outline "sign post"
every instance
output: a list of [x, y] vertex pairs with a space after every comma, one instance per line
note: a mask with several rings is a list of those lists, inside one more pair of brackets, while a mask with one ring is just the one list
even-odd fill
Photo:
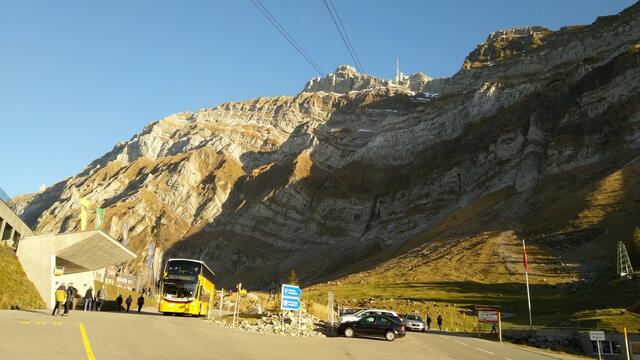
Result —
[[604, 331], [589, 331], [590, 340], [592, 341], [596, 341], [597, 345], [598, 352], [598, 356], [599, 360], [602, 360], [600, 341], [604, 341], [605, 339], [605, 335]]
[[284, 328], [284, 310], [291, 310], [298, 311], [299, 320], [298, 323], [298, 336], [300, 331], [301, 315], [301, 304], [300, 297], [302, 292], [298, 285], [282, 284], [281, 293], [281, 309], [283, 312], [283, 330]]
[[234, 309], [233, 326], [234, 328], [236, 325], [236, 321], [238, 317], [239, 313], [238, 304], [240, 295], [240, 291], [242, 287], [242, 285], [240, 282], [237, 286], [236, 300]]
[[221, 289], [220, 298], [219, 313], [219, 317], [221, 320], [222, 316], [223, 303], [224, 293], [224, 288]]
[[624, 332], [625, 344], [626, 354], [627, 360], [630, 360], [630, 356], [628, 340], [627, 330], [625, 326], [624, 328]]
[[502, 335], [501, 318], [501, 312], [498, 312], [498, 326], [499, 336], [500, 344], [504, 343], [503, 342], [502, 339]]
[[530, 330], [532, 330], [532, 323], [531, 302], [530, 291], [529, 287], [528, 266], [528, 259], [526, 251], [525, 239], [522, 240], [523, 250], [523, 261], [525, 269], [526, 288], [527, 292], [528, 308], [529, 312], [529, 316]]

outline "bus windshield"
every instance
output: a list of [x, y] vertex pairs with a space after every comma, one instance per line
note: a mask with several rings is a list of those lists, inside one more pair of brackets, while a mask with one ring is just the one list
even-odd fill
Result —
[[196, 294], [197, 282], [175, 281], [171, 282], [164, 282], [163, 291], [163, 296], [167, 298], [194, 298]]
[[168, 275], [191, 276], [196, 276], [200, 274], [202, 264], [190, 261], [180, 260], [175, 260], [167, 263], [166, 270]]

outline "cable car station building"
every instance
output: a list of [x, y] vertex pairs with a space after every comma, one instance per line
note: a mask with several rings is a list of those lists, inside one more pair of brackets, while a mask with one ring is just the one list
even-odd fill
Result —
[[9, 246], [16, 250], [17, 256], [27, 276], [33, 283], [47, 306], [51, 308], [55, 305], [54, 291], [61, 283], [72, 283], [78, 290], [79, 294], [83, 294], [88, 287], [94, 287], [94, 272], [98, 270], [104, 271], [106, 267], [122, 263], [134, 259], [136, 255], [102, 230], [94, 230], [55, 234], [36, 235], [10, 207], [5, 200], [0, 199], [0, 235], [2, 245]]

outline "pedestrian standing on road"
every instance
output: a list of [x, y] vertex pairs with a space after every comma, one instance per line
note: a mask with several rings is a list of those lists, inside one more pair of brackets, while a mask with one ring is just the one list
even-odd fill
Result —
[[132, 300], [132, 298], [130, 294], [129, 295], [125, 301], [126, 305], [126, 311], [129, 312], [131, 306]]
[[442, 331], [442, 327], [443, 319], [441, 315], [439, 314], [437, 318], [437, 323], [440, 331]]
[[432, 329], [430, 327], [432, 320], [431, 316], [429, 315], [431, 314], [427, 314], [426, 322], [427, 326], [427, 330], [428, 330]]
[[74, 287], [72, 283], [70, 283], [71, 291], [72, 289], [71, 302], [72, 304], [71, 309], [74, 310], [77, 308], [77, 304], [79, 297], [78, 293], [78, 289]]
[[117, 306], [117, 310], [120, 311], [122, 310], [122, 306], [123, 300], [121, 295], [119, 293], [115, 301]]
[[138, 309], [138, 313], [140, 313], [142, 308], [144, 304], [144, 296], [142, 295], [140, 295], [137, 300]]
[[97, 295], [97, 310], [100, 311], [101, 311], [103, 305], [106, 300], [106, 292], [104, 288], [105, 287], [101, 287]]
[[66, 315], [70, 311], [72, 306], [73, 290], [73, 285], [71, 282], [68, 287], [66, 289], [66, 298], [64, 314], [62, 315]]
[[58, 316], [62, 316], [63, 314], [63, 308], [65, 303], [66, 305], [66, 287], [64, 283], [59, 286], [55, 292], [55, 305], [53, 309], [52, 316], [56, 315], [57, 312]]
[[85, 295], [85, 300], [84, 307], [84, 311], [91, 311], [92, 307], [93, 299], [93, 291], [92, 287], [90, 287], [86, 290]]

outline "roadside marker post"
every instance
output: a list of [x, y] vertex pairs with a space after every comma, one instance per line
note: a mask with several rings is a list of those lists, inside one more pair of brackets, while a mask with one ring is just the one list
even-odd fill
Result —
[[238, 319], [239, 315], [239, 309], [238, 307], [239, 303], [240, 291], [242, 287], [242, 285], [240, 282], [237, 286], [236, 300], [235, 304], [233, 322], [233, 327], [237, 326], [236, 325], [236, 320]]
[[302, 312], [301, 306], [298, 311], [298, 323], [297, 336], [300, 336], [301, 320], [301, 310]]
[[501, 312], [498, 312], [498, 321], [499, 339], [501, 345], [503, 343], [502, 336], [501, 318]]
[[221, 320], [222, 316], [223, 303], [224, 293], [224, 288], [221, 289], [220, 298], [219, 313], [219, 317]]
[[522, 240], [523, 252], [523, 261], [525, 269], [525, 276], [526, 284], [527, 296], [528, 304], [529, 316], [530, 330], [533, 330], [532, 324], [532, 320], [531, 301], [529, 284], [528, 269], [528, 259], [526, 251], [525, 239]]
[[624, 334], [625, 342], [626, 356], [627, 360], [630, 360], [630, 356], [628, 340], [627, 330], [625, 326], [624, 328]]
[[[215, 290], [211, 293], [209, 293], [209, 298], [207, 315], [207, 319], [210, 320], [212, 318], [212, 314], [213, 300], [215, 296]], [[200, 290], [203, 291], [204, 289]]]

